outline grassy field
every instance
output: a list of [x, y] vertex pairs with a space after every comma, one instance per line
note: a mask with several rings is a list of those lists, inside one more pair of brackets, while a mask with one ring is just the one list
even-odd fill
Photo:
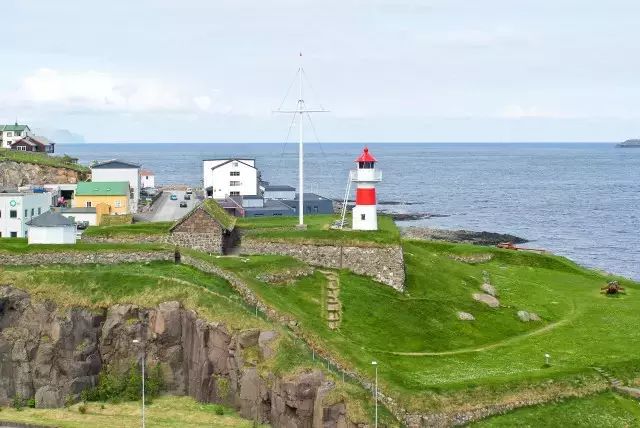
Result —
[[106, 238], [119, 237], [134, 237], [146, 235], [159, 235], [168, 234], [173, 222], [144, 222], [140, 223], [108, 226], [92, 226], [86, 229], [83, 235], [89, 237], [102, 237]]
[[[86, 413], [82, 414], [79, 410], [80, 404], [76, 404], [67, 408], [53, 409], [37, 409], [25, 408], [19, 411], [12, 408], [2, 408], [0, 412], [0, 426], [5, 421], [52, 426], [63, 428], [108, 427], [119, 427], [126, 428], [139, 426], [141, 419], [141, 408], [139, 402], [131, 402], [116, 404], [86, 403]], [[166, 396], [155, 399], [151, 404], [146, 406], [145, 412], [146, 426], [151, 427], [215, 427], [226, 428], [255, 427], [252, 422], [241, 418], [231, 409], [216, 405], [199, 403], [188, 397], [172, 397]]]
[[596, 427], [621, 428], [636, 427], [640, 425], [640, 407], [636, 400], [620, 396], [610, 392], [600, 394], [583, 398], [576, 398], [550, 404], [520, 409], [504, 415], [494, 417], [471, 425], [472, 427], [533, 428], [549, 428], [562, 427], [591, 428]]
[[261, 239], [273, 241], [285, 241], [303, 243], [341, 243], [345, 245], [388, 245], [400, 243], [400, 232], [390, 216], [378, 216], [379, 231], [359, 231], [330, 229], [331, 225], [340, 218], [336, 215], [310, 215], [305, 217], [307, 228], [303, 230], [296, 228], [298, 217], [251, 217], [238, 219], [237, 225], [243, 231], [248, 239]]
[[89, 168], [79, 164], [71, 163], [69, 159], [62, 156], [53, 156], [43, 153], [26, 152], [1, 148], [0, 151], [0, 161], [12, 161], [22, 163], [26, 163], [50, 166], [61, 168], [66, 168], [86, 174], [90, 172]]
[[[321, 273], [298, 280], [294, 285], [267, 284], [255, 278], [263, 271], [293, 270], [299, 263], [283, 257], [219, 258], [212, 261], [243, 276], [261, 298], [280, 311], [296, 318], [309, 339], [328, 349], [345, 364], [371, 376], [371, 360], [378, 360], [383, 389], [409, 408], [439, 410], [456, 405], [481, 403], [508, 396], [524, 398], [533, 391], [580, 393], [602, 389], [606, 385], [589, 366], [598, 365], [605, 367], [634, 360], [640, 348], [640, 331], [632, 327], [640, 310], [640, 285], [621, 279], [628, 293], [619, 297], [608, 297], [599, 293], [608, 278], [598, 273], [586, 270], [563, 258], [460, 244], [409, 241], [404, 243], [408, 290], [402, 294], [366, 278], [342, 270], [340, 298], [343, 308], [343, 319], [339, 331], [329, 330], [323, 309], [325, 280]], [[472, 293], [480, 292], [484, 271], [498, 291], [501, 307], [493, 309], [473, 300]], [[524, 323], [516, 317], [519, 309], [537, 313], [544, 321]], [[459, 310], [475, 315], [476, 321], [461, 321], [456, 318]], [[485, 263], [459, 261], [463, 257], [489, 258]], [[551, 366], [545, 366], [544, 353], [551, 354]]]
[[28, 245], [27, 238], [0, 238], [0, 252], [23, 253], [57, 252], [62, 251], [94, 252], [107, 251], [156, 251], [165, 250], [170, 247], [158, 244], [117, 243], [87, 243], [79, 241], [75, 244], [46, 244]]

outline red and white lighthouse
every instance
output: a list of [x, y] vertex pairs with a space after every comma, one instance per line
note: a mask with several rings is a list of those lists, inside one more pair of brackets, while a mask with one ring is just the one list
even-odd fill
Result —
[[357, 183], [356, 190], [356, 201], [352, 213], [352, 230], [378, 230], [377, 219], [376, 194], [375, 184], [381, 181], [381, 173], [374, 168], [377, 161], [369, 152], [366, 146], [361, 154], [355, 161], [357, 164], [357, 169], [352, 172], [352, 180]]

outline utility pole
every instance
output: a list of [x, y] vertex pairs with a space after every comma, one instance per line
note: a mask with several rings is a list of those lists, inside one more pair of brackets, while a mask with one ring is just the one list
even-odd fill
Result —
[[378, 365], [377, 361], [372, 361], [372, 364], [375, 368], [375, 387], [374, 391], [375, 411], [375, 423], [374, 427], [377, 428], [378, 426]]
[[145, 353], [144, 344], [138, 339], [134, 339], [131, 343], [138, 344], [142, 344], [142, 428], [145, 428]]

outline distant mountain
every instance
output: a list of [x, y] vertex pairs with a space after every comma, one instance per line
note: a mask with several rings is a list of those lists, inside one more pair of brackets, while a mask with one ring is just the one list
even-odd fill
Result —
[[51, 129], [41, 128], [34, 131], [37, 135], [41, 135], [54, 142], [60, 144], [60, 143], [75, 144], [81, 144], [86, 142], [83, 136], [79, 134], [74, 133], [66, 129]]
[[624, 143], [617, 144], [617, 146], [615, 147], [626, 148], [631, 147], [636, 148], [640, 148], [640, 139], [630, 139], [623, 142]]

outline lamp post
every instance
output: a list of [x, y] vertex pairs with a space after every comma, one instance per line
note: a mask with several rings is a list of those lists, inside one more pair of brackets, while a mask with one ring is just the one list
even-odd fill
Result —
[[[145, 351], [143, 346], [142, 351], [142, 428], [145, 428]], [[137, 344], [141, 344], [142, 342], [138, 339], [134, 339], [131, 343]]]
[[374, 366], [375, 370], [375, 386], [374, 393], [375, 413], [375, 428], [379, 427], [378, 426], [378, 365], [377, 361], [372, 361], [372, 365]]

